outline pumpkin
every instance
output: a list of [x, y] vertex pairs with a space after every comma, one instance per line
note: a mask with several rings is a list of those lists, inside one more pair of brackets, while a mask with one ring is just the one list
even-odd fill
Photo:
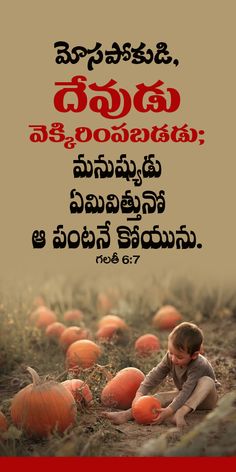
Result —
[[97, 311], [101, 314], [107, 314], [112, 309], [113, 305], [110, 297], [103, 292], [100, 292], [97, 297]]
[[81, 368], [83, 369], [91, 367], [97, 362], [97, 360], [101, 353], [101, 348], [97, 344], [92, 341], [88, 340], [78, 340], [71, 344], [68, 348], [66, 354], [66, 367], [69, 369], [76, 369]]
[[58, 320], [55, 313], [47, 307], [45, 306], [40, 306], [35, 310], [31, 313], [30, 320], [39, 328], [45, 328], [50, 324]]
[[74, 424], [76, 417], [76, 404], [73, 395], [60, 383], [53, 380], [42, 381], [36, 371], [30, 367], [26, 368], [31, 375], [33, 382], [16, 393], [12, 400], [10, 412], [13, 423], [19, 428], [23, 429], [29, 436], [42, 438], [47, 437], [54, 431], [61, 433]]
[[132, 415], [136, 422], [140, 424], [149, 424], [160, 415], [158, 410], [162, 407], [160, 401], [156, 398], [152, 396], [148, 395], [140, 397], [132, 404]]
[[1, 433], [6, 432], [8, 428], [8, 423], [5, 415], [0, 411], [0, 436], [1, 434]]
[[90, 334], [88, 330], [84, 328], [73, 326], [66, 328], [62, 333], [60, 337], [59, 342], [62, 348], [65, 350], [74, 342], [82, 339], [86, 339], [88, 338]]
[[119, 335], [120, 328], [113, 324], [107, 324], [98, 329], [98, 330], [96, 333], [96, 338], [100, 340], [101, 341], [108, 341], [113, 339], [114, 337]]
[[138, 355], [143, 356], [148, 356], [155, 352], [159, 351], [160, 349], [160, 342], [157, 336], [148, 333], [141, 336], [136, 340], [135, 345], [135, 350]]
[[43, 297], [39, 295], [40, 296], [35, 296], [33, 300], [32, 305], [35, 307], [43, 306], [45, 305], [45, 301]]
[[128, 328], [126, 322], [120, 317], [116, 315], [105, 315], [100, 319], [98, 323], [98, 327], [100, 328], [104, 326], [113, 324], [114, 325], [120, 328], [126, 329]]
[[132, 402], [139, 387], [141, 383], [145, 377], [144, 373], [140, 370], [136, 368], [132, 367], [128, 367], [121, 370], [106, 384], [101, 393], [101, 400], [102, 404], [108, 407], [112, 407], [120, 409], [127, 409], [131, 407]]
[[67, 310], [64, 314], [64, 320], [67, 322], [74, 322], [81, 321], [83, 318], [83, 314], [81, 310], [75, 309], [71, 309], [73, 310]]
[[172, 330], [175, 326], [181, 322], [183, 318], [181, 314], [174, 306], [170, 305], [164, 305], [159, 309], [153, 317], [152, 321], [154, 326], [162, 330]]
[[73, 396], [76, 402], [80, 408], [83, 403], [87, 406], [88, 406], [92, 405], [93, 401], [93, 397], [90, 389], [88, 385], [83, 381], [79, 379], [72, 379], [70, 380], [66, 380], [62, 382], [62, 386], [63, 384], [70, 392]]
[[45, 334], [50, 338], [52, 338], [59, 339], [62, 333], [66, 328], [65, 325], [59, 322], [54, 322], [50, 324], [49, 324], [46, 329]]

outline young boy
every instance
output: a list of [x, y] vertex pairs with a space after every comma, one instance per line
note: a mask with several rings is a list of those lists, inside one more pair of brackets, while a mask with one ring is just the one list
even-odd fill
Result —
[[[185, 418], [186, 415], [197, 408], [202, 409], [213, 409], [217, 401], [217, 393], [216, 388], [217, 382], [213, 368], [209, 362], [200, 352], [201, 346], [203, 342], [203, 334], [200, 328], [193, 323], [183, 322], [174, 328], [168, 337], [168, 351], [158, 365], [151, 370], [147, 375], [137, 391], [133, 402], [143, 395], [147, 395], [151, 390], [159, 385], [169, 373], [171, 375], [177, 390], [169, 392], [160, 392], [154, 395], [160, 400], [162, 407], [159, 412], [159, 417], [151, 423], [160, 424], [168, 418], [179, 427], [186, 425]], [[129, 410], [114, 412], [105, 412], [102, 414], [116, 424], [120, 424], [132, 419], [132, 413], [131, 408]]]

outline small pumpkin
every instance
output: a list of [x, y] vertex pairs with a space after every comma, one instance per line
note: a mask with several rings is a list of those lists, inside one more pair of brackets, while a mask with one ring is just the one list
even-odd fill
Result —
[[114, 324], [112, 325], [119, 327], [117, 328], [127, 329], [128, 327], [126, 323], [122, 318], [117, 315], [105, 315], [100, 319], [98, 323], [98, 327], [101, 328], [104, 326]]
[[8, 424], [6, 416], [0, 411], [0, 436], [1, 434], [1, 433], [6, 432], [8, 428]]
[[145, 377], [144, 373], [140, 370], [136, 368], [132, 367], [128, 367], [121, 370], [106, 384], [101, 393], [101, 400], [102, 404], [108, 407], [112, 407], [120, 409], [127, 409], [131, 407], [132, 402], [139, 387], [141, 383]]
[[61, 335], [66, 328], [66, 327], [63, 323], [57, 322], [53, 322], [47, 326], [45, 333], [47, 337], [57, 339], [59, 339]]
[[68, 348], [66, 354], [66, 367], [69, 369], [77, 369], [81, 368], [83, 369], [91, 367], [97, 362], [97, 360], [101, 353], [101, 348], [97, 344], [92, 341], [88, 340], [78, 340], [71, 344]]
[[140, 356], [149, 356], [155, 352], [158, 352], [160, 349], [160, 342], [157, 336], [148, 333], [141, 336], [136, 340], [135, 345], [135, 349], [136, 353]]
[[57, 321], [57, 317], [54, 311], [50, 310], [48, 307], [44, 306], [40, 306], [30, 314], [30, 321], [33, 322], [36, 327], [41, 328], [45, 328], [50, 324], [56, 321]]
[[104, 292], [100, 292], [97, 297], [97, 310], [100, 314], [104, 315], [108, 313], [112, 309], [113, 305], [113, 304], [110, 297]]
[[45, 302], [44, 298], [40, 295], [36, 296], [35, 296], [32, 303], [33, 307], [45, 306]]
[[91, 406], [93, 402], [93, 397], [90, 389], [88, 385], [83, 381], [79, 379], [73, 379], [69, 380], [66, 380], [62, 382], [62, 386], [63, 384], [70, 392], [73, 396], [78, 406], [80, 407], [84, 404], [87, 406]]
[[48, 437], [55, 430], [60, 433], [64, 432], [66, 429], [74, 424], [76, 419], [76, 404], [73, 395], [60, 383], [53, 380], [43, 381], [34, 369], [28, 367], [27, 369], [32, 377], [33, 382], [16, 393], [12, 400], [10, 412], [13, 423], [19, 428], [23, 429], [29, 436], [41, 438]]
[[67, 310], [64, 314], [64, 320], [67, 322], [75, 322], [80, 321], [82, 320], [84, 316], [81, 310], [77, 309], [70, 309], [72, 310]]
[[171, 330], [180, 323], [183, 319], [182, 315], [174, 306], [170, 305], [164, 305], [157, 311], [153, 317], [152, 321], [154, 326], [162, 330]]
[[70, 327], [66, 328], [62, 333], [59, 340], [59, 343], [64, 350], [68, 350], [66, 349], [74, 342], [79, 340], [86, 339], [90, 336], [89, 329], [73, 326]]
[[117, 326], [113, 324], [107, 324], [98, 329], [96, 333], [96, 337], [99, 341], [104, 342], [111, 341], [115, 339], [115, 338], [119, 339], [122, 338], [123, 329], [122, 329]]
[[145, 396], [139, 397], [132, 405], [132, 415], [136, 422], [140, 424], [151, 424], [154, 419], [158, 418], [159, 414], [159, 409], [161, 408], [161, 404], [159, 400], [153, 396], [147, 395]]

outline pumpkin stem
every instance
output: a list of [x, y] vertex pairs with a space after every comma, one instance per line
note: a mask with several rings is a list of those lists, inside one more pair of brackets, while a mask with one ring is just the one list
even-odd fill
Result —
[[159, 408], [158, 410], [155, 406], [153, 409], [152, 407], [152, 412], [154, 416], [155, 420], [159, 415]]
[[32, 378], [34, 386], [35, 385], [37, 385], [41, 383], [41, 380], [38, 374], [33, 368], [29, 367], [26, 368], [26, 369], [30, 374]]

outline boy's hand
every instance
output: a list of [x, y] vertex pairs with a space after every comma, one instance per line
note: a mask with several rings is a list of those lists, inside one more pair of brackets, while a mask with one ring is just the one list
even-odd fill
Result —
[[165, 420], [166, 419], [174, 414], [173, 410], [169, 407], [165, 408], [161, 408], [158, 410], [159, 414], [157, 418], [153, 420], [151, 424], [160, 424], [164, 422]]

